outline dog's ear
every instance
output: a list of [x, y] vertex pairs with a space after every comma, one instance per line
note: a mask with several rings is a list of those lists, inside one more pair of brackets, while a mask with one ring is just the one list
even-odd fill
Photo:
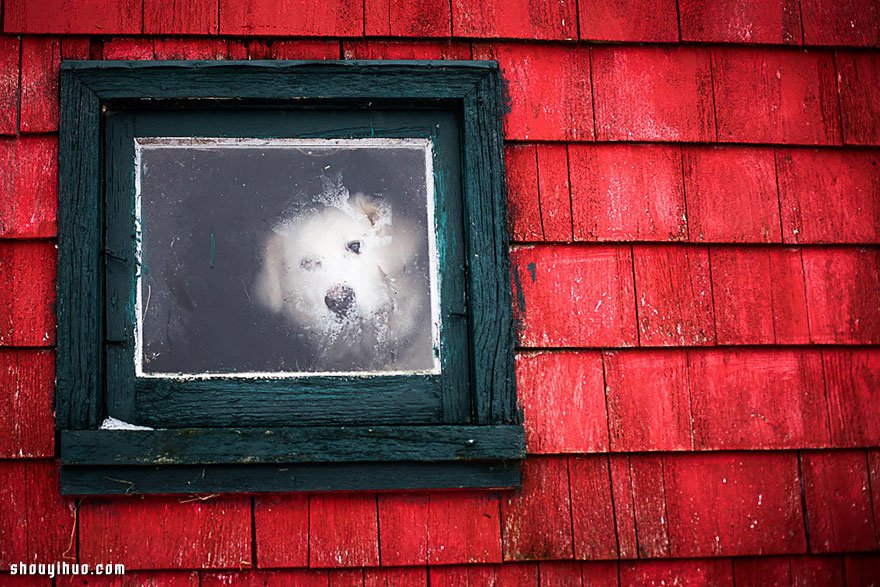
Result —
[[280, 312], [283, 306], [284, 298], [282, 291], [282, 277], [284, 270], [284, 257], [283, 236], [273, 233], [267, 241], [264, 251], [261, 268], [256, 278], [254, 286], [256, 299], [265, 307], [275, 312]]
[[362, 193], [357, 193], [352, 196], [350, 201], [353, 208], [366, 216], [370, 223], [374, 226], [388, 214], [388, 203], [382, 198], [378, 196], [369, 196]]

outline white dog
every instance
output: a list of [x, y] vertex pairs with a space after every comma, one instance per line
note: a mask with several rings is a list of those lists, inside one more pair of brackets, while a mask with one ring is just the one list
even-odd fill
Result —
[[256, 298], [265, 308], [282, 315], [295, 327], [307, 335], [317, 353], [319, 370], [430, 370], [434, 359], [428, 279], [426, 260], [419, 255], [419, 236], [423, 234], [412, 223], [394, 219], [389, 201], [360, 194], [350, 195], [341, 184], [328, 190], [318, 207], [293, 215], [277, 225], [265, 243], [263, 263], [255, 284]]

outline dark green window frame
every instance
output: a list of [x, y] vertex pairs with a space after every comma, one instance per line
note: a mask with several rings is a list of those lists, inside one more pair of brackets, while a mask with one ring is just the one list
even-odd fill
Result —
[[[254, 492], [457, 488], [511, 488], [520, 485], [519, 461], [525, 456], [522, 417], [516, 401], [503, 150], [501, 76], [494, 62], [64, 62], [61, 75], [61, 105], [56, 425], [60, 433], [61, 487], [66, 494]], [[441, 271], [442, 374], [414, 375], [187, 380], [136, 378], [133, 369], [133, 305], [123, 302], [133, 295], [136, 263], [132, 166], [135, 138], [142, 136], [187, 136], [287, 138], [429, 137], [434, 145], [435, 211], [445, 216], [437, 237], [443, 256]], [[106, 416], [155, 428], [151, 430], [103, 430], [98, 427]]]

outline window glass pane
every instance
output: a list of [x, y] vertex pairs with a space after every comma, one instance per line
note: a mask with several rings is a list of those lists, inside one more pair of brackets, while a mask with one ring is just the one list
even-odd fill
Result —
[[140, 269], [138, 278], [136, 370], [139, 376], [293, 374], [369, 372], [439, 372], [439, 326], [430, 141], [422, 139], [141, 139], [137, 139], [137, 204]]

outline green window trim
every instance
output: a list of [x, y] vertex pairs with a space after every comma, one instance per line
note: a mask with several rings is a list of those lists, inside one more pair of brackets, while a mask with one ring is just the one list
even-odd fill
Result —
[[[61, 492], [72, 494], [237, 492], [431, 488], [511, 488], [519, 485], [519, 463], [525, 452], [522, 416], [517, 407], [513, 361], [514, 337], [510, 286], [503, 157], [501, 76], [495, 62], [83, 62], [62, 63], [61, 96], [56, 426], [60, 432]], [[133, 362], [133, 308], [122, 301], [133, 296], [136, 261], [131, 166], [136, 138], [151, 136], [294, 138], [406, 137], [431, 139], [434, 146], [435, 213], [446, 215], [437, 236], [441, 254], [441, 375], [329, 376], [246, 379], [231, 378], [185, 379], [135, 377]], [[153, 430], [104, 430], [99, 427], [108, 416]]]

